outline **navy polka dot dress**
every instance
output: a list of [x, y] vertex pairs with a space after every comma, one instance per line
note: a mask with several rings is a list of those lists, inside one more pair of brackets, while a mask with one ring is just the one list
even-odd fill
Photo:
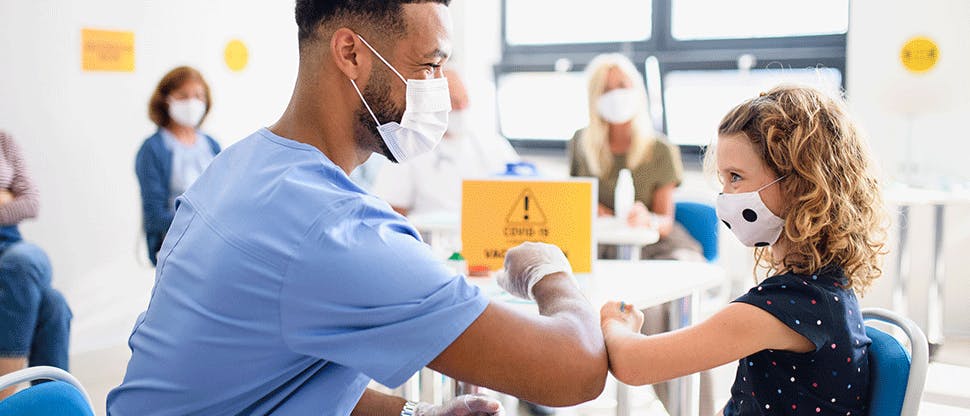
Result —
[[816, 350], [806, 353], [797, 353], [773, 350], [764, 350], [740, 360], [731, 398], [723, 411], [725, 416], [746, 415], [865, 415], [869, 398], [869, 372], [868, 347], [871, 341], [867, 336], [856, 297], [852, 291], [844, 288], [847, 281], [841, 269], [831, 267], [809, 276], [788, 273], [769, 278], [734, 301], [753, 305], [766, 311], [814, 344]]

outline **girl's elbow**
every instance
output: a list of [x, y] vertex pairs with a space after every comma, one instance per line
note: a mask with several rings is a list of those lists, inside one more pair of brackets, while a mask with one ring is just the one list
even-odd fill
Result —
[[611, 372], [618, 381], [629, 386], [640, 386], [654, 383], [647, 379], [637, 372], [630, 369], [625, 366], [624, 367], [618, 366], [611, 367]]
[[641, 367], [641, 363], [630, 359], [630, 354], [621, 349], [611, 349], [609, 358], [610, 364], [610, 371], [618, 381], [630, 386], [640, 386], [650, 384], [654, 384], [658, 380], [653, 380], [649, 371], [644, 371]]

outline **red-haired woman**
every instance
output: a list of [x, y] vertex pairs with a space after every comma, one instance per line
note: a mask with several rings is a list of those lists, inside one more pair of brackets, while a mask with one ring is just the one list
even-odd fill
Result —
[[157, 262], [157, 254], [160, 249], [166, 233], [174, 217], [174, 202], [198, 177], [221, 150], [220, 146], [213, 138], [198, 129], [211, 108], [211, 95], [207, 84], [199, 71], [190, 67], [183, 66], [174, 69], [164, 76], [154, 91], [149, 104], [149, 116], [159, 129], [144, 142], [137, 155], [135, 168], [141, 190], [143, 226], [147, 242], [149, 259], [154, 266]]

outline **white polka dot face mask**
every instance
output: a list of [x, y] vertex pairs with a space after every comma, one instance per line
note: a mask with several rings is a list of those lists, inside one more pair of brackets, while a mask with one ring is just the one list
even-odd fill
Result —
[[735, 235], [743, 245], [750, 247], [762, 247], [769, 246], [775, 243], [783, 230], [784, 221], [772, 213], [761, 199], [760, 192], [783, 179], [783, 176], [755, 191], [743, 193], [727, 194], [723, 193], [718, 196], [716, 203], [717, 215], [722, 221]]

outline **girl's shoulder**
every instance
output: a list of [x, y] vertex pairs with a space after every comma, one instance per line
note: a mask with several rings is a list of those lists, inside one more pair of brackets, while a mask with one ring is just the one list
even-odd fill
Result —
[[792, 272], [781, 273], [767, 278], [752, 290], [757, 289], [758, 287], [775, 289], [794, 284], [804, 287], [814, 289], [837, 288], [843, 288], [848, 284], [848, 280], [840, 266], [826, 266], [814, 273], [810, 274], [803, 274]]
[[739, 297], [733, 302], [749, 304], [770, 313], [781, 322], [813, 343], [817, 349], [834, 339], [841, 339], [843, 334], [850, 332], [850, 321], [855, 324], [854, 318], [858, 316], [858, 304], [852, 291], [844, 287], [846, 282], [841, 269], [827, 268], [810, 275], [791, 273], [784, 273], [770, 277]]
[[851, 290], [846, 288], [847, 281], [841, 268], [829, 267], [812, 274], [784, 273], [769, 277], [739, 297], [734, 301], [755, 305], [763, 309], [787, 313], [798, 310], [803, 310], [812, 314], [823, 313], [827, 314], [834, 310], [843, 308], [847, 306], [846, 302], [854, 298]]

